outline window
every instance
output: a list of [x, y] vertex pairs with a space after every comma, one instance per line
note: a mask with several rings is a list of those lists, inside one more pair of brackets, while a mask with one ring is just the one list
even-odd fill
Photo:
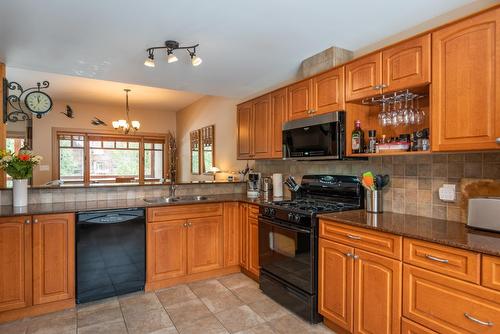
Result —
[[89, 133], [57, 133], [58, 149], [58, 174], [56, 178], [69, 182], [92, 183], [135, 182], [158, 180], [164, 177], [164, 163], [165, 159], [164, 152], [165, 141], [164, 137], [152, 138], [147, 138], [140, 136], [121, 137], [113, 135]]

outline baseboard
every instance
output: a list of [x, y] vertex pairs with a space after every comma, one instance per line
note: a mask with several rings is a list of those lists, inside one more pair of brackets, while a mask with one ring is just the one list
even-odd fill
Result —
[[334, 323], [328, 319], [327, 318], [323, 318], [323, 322], [325, 326], [333, 331], [338, 334], [349, 334], [350, 332], [339, 326]]
[[185, 276], [172, 278], [168, 279], [151, 282], [146, 282], [145, 291], [152, 291], [172, 286], [179, 284], [219, 277], [222, 276], [234, 273], [241, 272], [241, 268], [237, 265], [233, 266], [227, 267], [226, 268], [218, 269], [201, 273], [198, 273]]
[[54, 312], [63, 310], [71, 308], [75, 306], [75, 299], [68, 299], [70, 300], [65, 300], [48, 303], [45, 304], [35, 305], [19, 309], [12, 310], [6, 311], [0, 313], [0, 324], [3, 323], [12, 321], [27, 317], [31, 317]]

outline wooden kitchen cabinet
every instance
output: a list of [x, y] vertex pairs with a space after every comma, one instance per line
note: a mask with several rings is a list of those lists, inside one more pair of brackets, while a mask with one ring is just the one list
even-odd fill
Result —
[[41, 215], [33, 216], [33, 304], [35, 305], [74, 298], [75, 288], [75, 227], [74, 214], [52, 214], [50, 215]]
[[268, 158], [272, 158], [272, 134], [273, 136], [272, 128], [271, 105], [270, 93], [253, 100], [253, 120], [252, 125], [253, 129], [251, 138], [253, 143], [251, 157], [257, 159]]
[[382, 53], [383, 66], [382, 82], [385, 86], [383, 89], [384, 92], [393, 91], [421, 86], [431, 82], [431, 35], [427, 34], [422, 36], [408, 40], [386, 49]]
[[313, 88], [312, 79], [307, 79], [288, 86], [288, 119], [291, 120], [299, 119], [309, 117], [313, 108]]
[[258, 278], [260, 274], [259, 255], [259, 226], [257, 218], [248, 218], [248, 240], [249, 244], [248, 261], [248, 271], [253, 274]]
[[313, 115], [316, 115], [341, 110], [345, 110], [344, 87], [344, 67], [338, 67], [313, 77], [312, 79], [313, 93], [313, 108], [312, 106]]
[[240, 204], [237, 202], [225, 202], [224, 205], [224, 212], [223, 216], [224, 222], [224, 265], [227, 266], [239, 265], [240, 247], [239, 248], [240, 218]]
[[381, 83], [382, 84], [382, 52], [378, 52], [373, 54], [363, 57], [346, 65], [345, 67], [346, 85], [346, 100], [349, 101], [356, 100], [376, 95], [382, 93]]
[[243, 268], [248, 269], [248, 244], [249, 246], [248, 239], [248, 204], [240, 204], [240, 217], [239, 224], [240, 228], [239, 243], [240, 257], [239, 255], [240, 265]]
[[419, 324], [404, 318], [402, 318], [401, 326], [402, 328], [401, 333], [404, 334], [437, 334], [437, 333]]
[[31, 217], [27, 216], [0, 218], [0, 300], [0, 312], [23, 308], [31, 305], [32, 291], [32, 252]]
[[239, 105], [237, 109], [237, 127], [238, 159], [250, 159], [252, 154], [252, 140], [253, 136], [252, 113], [252, 102], [250, 101]]
[[274, 158], [282, 158], [283, 156], [282, 147], [283, 149], [282, 134], [282, 127], [284, 123], [288, 120], [287, 97], [287, 88], [284, 88], [271, 93], [271, 104], [272, 126], [272, 145], [271, 156]]
[[432, 75], [433, 79], [432, 90], [432, 151], [458, 151], [500, 149], [500, 54], [500, 9], [497, 8], [447, 26], [434, 32], [432, 36]]
[[258, 218], [259, 206], [251, 204], [242, 204], [240, 214], [240, 266], [254, 278], [258, 278], [260, 273], [259, 256], [259, 236]]
[[147, 239], [146, 243], [147, 249], [146, 261], [147, 265], [147, 281], [151, 282], [184, 276], [187, 274], [186, 259], [187, 222], [183, 219], [154, 223], [147, 223]]
[[345, 245], [320, 238], [318, 252], [318, 311], [326, 318], [347, 331], [352, 332], [353, 326], [353, 308], [354, 262], [351, 255], [354, 254], [354, 248]]
[[187, 270], [188, 274], [194, 274], [218, 269], [224, 267], [223, 252], [223, 221], [221, 216], [197, 218], [187, 220], [188, 229], [187, 238]]
[[498, 257], [483, 255], [482, 258], [482, 280], [481, 284], [486, 287], [494, 289], [500, 291], [500, 257]]
[[400, 332], [401, 310], [401, 295], [402, 265], [401, 261], [396, 260], [381, 256], [368, 252], [357, 249], [355, 250], [354, 289], [354, 333], [383, 333], [388, 334]]

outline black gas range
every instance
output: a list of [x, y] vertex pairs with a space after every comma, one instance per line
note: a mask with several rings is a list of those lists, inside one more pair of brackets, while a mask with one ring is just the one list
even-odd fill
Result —
[[363, 208], [363, 189], [357, 177], [351, 176], [325, 175], [307, 175], [302, 178], [300, 187], [291, 200], [277, 201], [261, 205], [259, 217], [259, 259], [261, 268], [260, 273], [260, 287], [264, 293], [313, 324], [322, 320], [317, 309], [317, 289], [318, 223], [317, 214], [358, 209]]

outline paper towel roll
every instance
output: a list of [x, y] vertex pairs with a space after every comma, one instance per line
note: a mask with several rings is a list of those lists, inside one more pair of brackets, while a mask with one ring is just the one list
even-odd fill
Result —
[[273, 197], [283, 197], [283, 175], [279, 173], [274, 173], [272, 174], [273, 186]]

